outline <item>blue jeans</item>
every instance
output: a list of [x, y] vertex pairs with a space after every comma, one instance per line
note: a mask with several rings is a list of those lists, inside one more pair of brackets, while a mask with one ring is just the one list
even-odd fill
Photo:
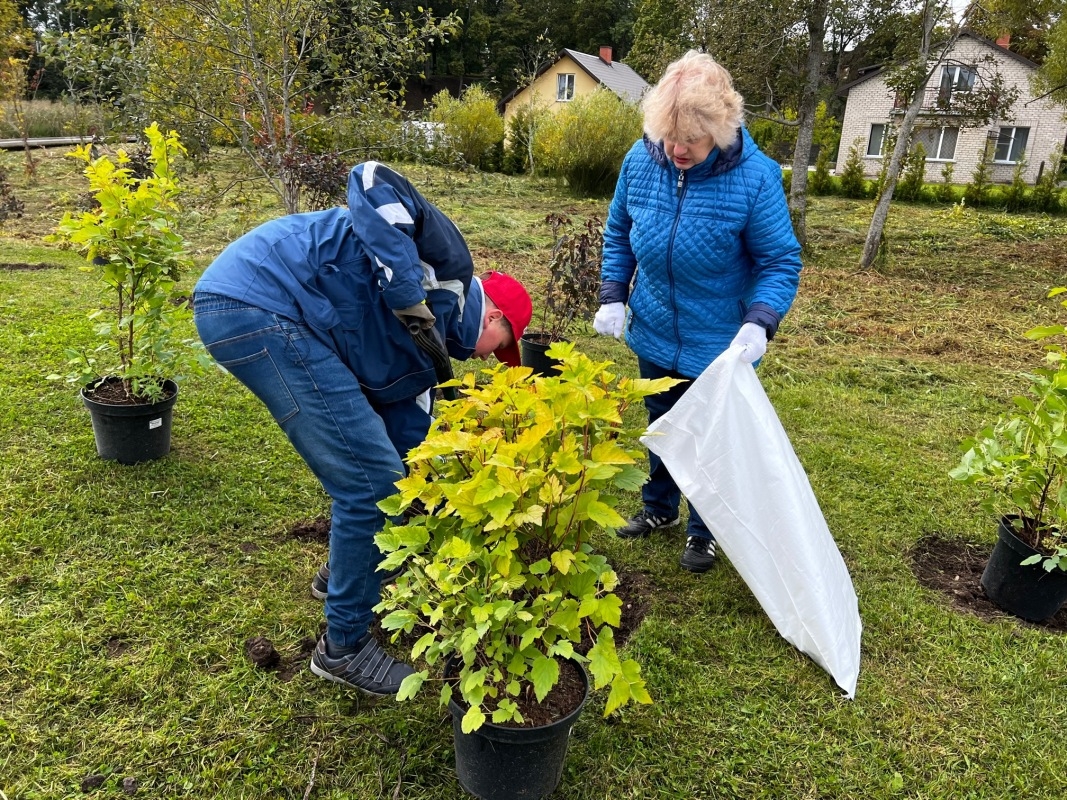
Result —
[[254, 393], [264, 404], [333, 501], [329, 551], [330, 576], [325, 611], [329, 639], [340, 646], [352, 646], [364, 635], [373, 619], [372, 607], [380, 600], [380, 584], [375, 572], [381, 556], [372, 538], [384, 526], [385, 516], [377, 507], [377, 502], [395, 492], [394, 482], [406, 472], [400, 453], [423, 441], [431, 418], [414, 400], [374, 407], [363, 393], [356, 378], [335, 353], [305, 325], [242, 302], [214, 294], [199, 292], [194, 294], [194, 319], [200, 337], [215, 360]]
[[[650, 472], [649, 479], [642, 487], [642, 498], [646, 511], [660, 517], [674, 518], [678, 514], [681, 496], [681, 492], [659, 456], [649, 451]], [[671, 409], [693, 383], [693, 379], [671, 370], [666, 369], [639, 357], [638, 362], [640, 377], [650, 379], [668, 377], [686, 381], [662, 393], [648, 396], [644, 399], [650, 424]], [[715, 537], [690, 503], [687, 535], [710, 539]]]

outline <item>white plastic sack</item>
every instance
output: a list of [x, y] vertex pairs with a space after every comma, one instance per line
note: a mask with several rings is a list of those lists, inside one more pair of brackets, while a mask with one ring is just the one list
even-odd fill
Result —
[[732, 347], [712, 363], [669, 412], [652, 424], [642, 442], [661, 458], [680, 489], [715, 535], [720, 547], [747, 584], [781, 635], [825, 669], [850, 698], [854, 697], [859, 671], [861, 627], [857, 600], [849, 574], [827, 526], [806, 475], [751, 365], [740, 362], [741, 347]]

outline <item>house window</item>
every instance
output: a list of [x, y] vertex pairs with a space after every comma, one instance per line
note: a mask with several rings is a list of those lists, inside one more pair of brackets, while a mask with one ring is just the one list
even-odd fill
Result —
[[914, 143], [923, 145], [927, 160], [934, 161], [954, 161], [955, 149], [959, 133], [959, 127], [941, 127], [939, 128], [920, 128], [915, 130], [913, 138]]
[[1023, 159], [1028, 139], [1029, 127], [1000, 127], [994, 154], [994, 161], [1000, 162], [1017, 163]]
[[876, 157], [882, 155], [884, 144], [886, 124], [872, 124], [867, 148], [866, 155]]
[[973, 67], [954, 65], [942, 67], [941, 81], [938, 92], [938, 106], [947, 107], [952, 104], [952, 95], [957, 92], [969, 92], [973, 90], [977, 73]]
[[557, 74], [557, 101], [569, 101], [573, 99], [574, 95], [574, 83], [575, 75], [572, 73], [568, 74]]

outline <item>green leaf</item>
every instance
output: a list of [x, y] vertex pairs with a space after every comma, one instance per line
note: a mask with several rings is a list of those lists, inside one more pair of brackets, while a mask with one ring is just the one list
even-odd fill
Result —
[[486, 721], [486, 717], [479, 707], [475, 706], [471, 706], [463, 717], [461, 723], [461, 728], [464, 733], [471, 733], [479, 729]]
[[555, 659], [544, 656], [540, 656], [534, 660], [531, 670], [530, 675], [538, 702], [543, 701], [547, 694], [556, 684], [559, 678], [559, 665]]
[[410, 699], [417, 693], [429, 675], [426, 671], [421, 671], [409, 675], [403, 679], [397, 694], [397, 700], [402, 701]]
[[645, 682], [640, 677], [640, 667], [633, 660], [629, 660], [623, 664], [620, 673], [612, 680], [611, 689], [605, 707], [604, 716], [606, 717], [618, 708], [632, 700], [645, 704], [653, 702], [645, 689]]
[[467, 541], [458, 537], [451, 537], [448, 541], [439, 548], [436, 555], [441, 559], [464, 559], [471, 555], [472, 549], [471, 544]]
[[590, 650], [588, 654], [589, 662], [589, 669], [593, 676], [595, 689], [599, 689], [609, 684], [622, 669], [614, 642], [613, 634], [610, 628], [605, 628], [599, 632], [596, 643]]
[[412, 658], [418, 658], [436, 639], [436, 631], [432, 631], [425, 634], [413, 645], [411, 653]]
[[598, 501], [589, 502], [586, 512], [589, 518], [600, 526], [613, 529], [620, 527], [626, 522], [614, 509], [602, 502]]
[[575, 554], [569, 550], [559, 550], [552, 553], [550, 557], [553, 565], [560, 573], [566, 575], [575, 559]]
[[402, 629], [409, 630], [417, 622], [418, 618], [414, 612], [406, 609], [399, 609], [389, 614], [381, 620], [381, 627], [385, 630], [389, 631]]

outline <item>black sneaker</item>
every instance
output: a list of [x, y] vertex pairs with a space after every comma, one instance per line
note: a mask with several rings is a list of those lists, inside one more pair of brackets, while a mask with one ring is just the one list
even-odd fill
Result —
[[330, 570], [328, 564], [323, 564], [318, 570], [311, 583], [311, 593], [314, 598], [324, 601], [328, 598], [328, 582], [330, 574]]
[[310, 661], [310, 670], [319, 677], [354, 688], [372, 696], [381, 697], [397, 695], [402, 680], [415, 672], [410, 666], [391, 657], [379, 646], [372, 636], [367, 634], [354, 652], [335, 658], [328, 656], [325, 634], [319, 641]]
[[[328, 564], [323, 564], [314, 577], [311, 583], [311, 595], [317, 599], [325, 601], [328, 596], [328, 583], [330, 574], [330, 570]], [[390, 571], [382, 574], [380, 580], [383, 585], [393, 582], [403, 571], [403, 567], [398, 567]]]
[[716, 545], [715, 540], [692, 535], [688, 537], [679, 563], [682, 568], [693, 573], [704, 573], [711, 569], [716, 560]]
[[626, 525], [616, 530], [616, 536], [624, 539], [645, 538], [655, 529], [671, 527], [679, 523], [679, 518], [676, 514], [673, 518], [658, 516], [643, 510], [628, 521]]

